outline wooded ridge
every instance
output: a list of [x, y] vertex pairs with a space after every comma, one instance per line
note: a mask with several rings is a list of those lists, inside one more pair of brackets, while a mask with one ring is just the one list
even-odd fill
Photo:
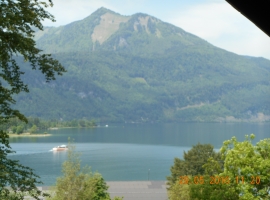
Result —
[[173, 121], [252, 121], [270, 121], [270, 61], [266, 59], [238, 55], [216, 47], [206, 41], [175, 26], [164, 22], [149, 15], [140, 13], [129, 16], [123, 16], [105, 8], [100, 8], [88, 17], [61, 27], [45, 27], [43, 32], [37, 31], [35, 37], [38, 47], [50, 53], [64, 65], [68, 72], [54, 82], [47, 84], [44, 79], [18, 58], [25, 72], [23, 76], [25, 82], [29, 85], [30, 93], [19, 94], [16, 98], [16, 107], [27, 116], [38, 117], [46, 119], [61, 119], [66, 120], [86, 118], [90, 119], [94, 118], [99, 122], [142, 122]]

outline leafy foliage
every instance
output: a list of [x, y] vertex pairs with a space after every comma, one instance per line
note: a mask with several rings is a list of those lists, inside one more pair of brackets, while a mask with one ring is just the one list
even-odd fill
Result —
[[[15, 117], [27, 123], [27, 119], [18, 110], [11, 106], [16, 102], [14, 99], [14, 95], [29, 91], [28, 87], [23, 81], [21, 77], [24, 73], [17, 62], [16, 57], [23, 57], [24, 62], [29, 62], [33, 71], [37, 69], [44, 75], [47, 82], [55, 79], [55, 74], [61, 75], [65, 70], [63, 66], [56, 60], [52, 58], [50, 54], [41, 54], [41, 50], [35, 47], [36, 42], [33, 39], [35, 31], [31, 27], [35, 27], [40, 30], [44, 29], [41, 23], [45, 18], [54, 21], [53, 16], [44, 9], [50, 5], [47, 3], [34, 0], [22, 0], [18, 1], [6, 0], [0, 0], [0, 87], [0, 126], [9, 119]], [[13, 153], [9, 145], [8, 136], [2, 129], [0, 132], [0, 163], [1, 167], [0, 182], [0, 195], [1, 199], [23, 199], [25, 194], [32, 196], [36, 199], [40, 199], [40, 195], [45, 196], [49, 196], [46, 194], [42, 194], [35, 185], [42, 183], [37, 180], [38, 176], [34, 174], [32, 169], [21, 165], [16, 161], [7, 158], [8, 153]], [[15, 128], [17, 133], [21, 133], [23, 130], [23, 126], [19, 126]], [[51, 6], [53, 1], [49, 0]], [[14, 126], [12, 129], [15, 130]]]
[[93, 128], [97, 126], [96, 121], [93, 119], [89, 120], [85, 119], [75, 120], [70, 121], [54, 120], [47, 120], [49, 121], [38, 119], [40, 118], [34, 118], [31, 117], [27, 118], [27, 123], [18, 119], [19, 118], [11, 118], [0, 125], [0, 129], [7, 131], [9, 133], [15, 133], [19, 134], [21, 133], [28, 132], [32, 133], [41, 132], [42, 130], [46, 130], [50, 128], [62, 128], [67, 127], [88, 128]]
[[[234, 180], [231, 186], [240, 195], [239, 199], [243, 200], [252, 199], [269, 199], [270, 195], [269, 194], [270, 158], [269, 160], [270, 146], [270, 140], [266, 139], [262, 140], [253, 147], [251, 140], [255, 137], [252, 133], [251, 137], [247, 136], [245, 142], [238, 142], [234, 136], [231, 140], [225, 141], [223, 146], [221, 149], [222, 156], [225, 161], [224, 166], [224, 172], [220, 174], [223, 176], [229, 176], [231, 180]], [[239, 181], [237, 184], [236, 177], [239, 177]]]
[[190, 197], [190, 186], [187, 184], [179, 184], [179, 179], [177, 179], [177, 180], [171, 187], [169, 191], [168, 189], [168, 196], [170, 200], [188, 200], [192, 199]]
[[[192, 147], [188, 152], [184, 152], [184, 160], [177, 158], [174, 159], [174, 164], [171, 168], [171, 176], [167, 176], [168, 184], [170, 187], [174, 185], [177, 181], [179, 178], [179, 176], [196, 175], [204, 175], [206, 170], [204, 169], [203, 165], [207, 163], [208, 159], [213, 159], [211, 160], [217, 161], [221, 159], [221, 155], [213, 150], [213, 146], [209, 144], [202, 144], [198, 143], [198, 144]], [[222, 165], [222, 163], [219, 164]]]
[[46, 197], [49, 195], [41, 192], [35, 185], [43, 183], [38, 180], [38, 176], [34, 174], [32, 169], [28, 167], [21, 165], [18, 161], [7, 158], [7, 154], [14, 153], [9, 145], [8, 136], [4, 131], [0, 131], [0, 145], [1, 143], [0, 150], [0, 169], [1, 167], [0, 176], [0, 199], [23, 200], [25, 195], [33, 196], [36, 199], [40, 199], [41, 196]]
[[29, 131], [31, 132], [29, 133], [35, 133], [38, 129], [36, 125], [33, 125]]
[[214, 178], [210, 178], [210, 176], [206, 174], [206, 175], [203, 176], [204, 180], [204, 184], [195, 184], [195, 183], [191, 181], [190, 186], [189, 184], [190, 192], [189, 194], [191, 199], [198, 200], [206, 200], [204, 199], [213, 200], [221, 199], [226, 200], [237, 200], [239, 199], [239, 195], [230, 184], [222, 183], [221, 180], [219, 184], [210, 184], [213, 179]]
[[0, 76], [0, 107], [1, 113], [0, 118], [8, 118], [11, 116], [16, 116], [22, 119], [26, 120], [19, 112], [18, 110], [13, 110], [9, 105], [15, 103], [12, 95], [22, 92], [29, 92], [27, 85], [21, 80], [21, 76], [23, 73], [15, 60], [14, 55], [19, 55], [23, 56], [24, 60], [30, 62], [32, 69], [36, 69], [37, 65], [39, 70], [45, 75], [47, 81], [54, 80], [55, 78], [55, 72], [59, 75], [66, 71], [61, 64], [56, 60], [50, 57], [50, 54], [40, 54], [41, 50], [35, 47], [35, 42], [33, 39], [35, 31], [30, 27], [34, 26], [41, 30], [43, 29], [41, 22], [42, 20], [47, 19], [54, 21], [53, 16], [46, 11], [43, 7], [48, 7], [47, 2], [41, 2], [25, 0], [19, 2], [15, 2], [10, 0], [0, 0], [0, 11], [1, 15], [0, 22], [1, 27], [0, 32], [0, 50], [1, 48], [0, 57], [0, 65], [1, 69]]
[[175, 172], [182, 172], [184, 168], [179, 165], [174, 165], [171, 169], [173, 178], [175, 176], [176, 181], [172, 184], [172, 178], [169, 179], [171, 184], [168, 192], [172, 199], [177, 199], [178, 194], [183, 190], [182, 195], [185, 195], [190, 198], [196, 200], [202, 200], [206, 199], [213, 200], [219, 199], [230, 200], [250, 200], [269, 199], [269, 173], [270, 161], [269, 157], [270, 143], [270, 139], [265, 139], [260, 141], [255, 145], [252, 144], [252, 140], [255, 136], [252, 134], [250, 137], [246, 135], [246, 141], [240, 142], [234, 137], [230, 140], [224, 141], [221, 151], [221, 158], [225, 165], [221, 168], [219, 161], [212, 158], [208, 159], [207, 163], [201, 167], [205, 170], [203, 175], [197, 176], [189, 177], [188, 181], [179, 180], [182, 176], [182, 174], [177, 177]]

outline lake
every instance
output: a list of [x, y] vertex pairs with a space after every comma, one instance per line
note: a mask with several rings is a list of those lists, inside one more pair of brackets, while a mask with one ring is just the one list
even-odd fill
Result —
[[217, 151], [222, 145], [224, 141], [236, 136], [239, 141], [244, 141], [245, 135], [254, 133], [256, 137], [253, 144], [262, 139], [270, 137], [270, 123], [257, 124], [245, 123], [179, 123], [175, 124], [109, 124], [105, 128], [105, 124], [95, 128], [71, 128], [46, 131], [53, 136], [46, 137], [10, 138], [11, 147], [18, 153], [9, 157], [18, 160], [24, 165], [31, 167], [38, 174], [45, 185], [55, 185], [56, 177], [61, 176], [61, 167], [66, 158], [66, 152], [55, 152], [49, 151], [55, 146], [67, 143], [69, 137], [75, 139], [76, 150], [81, 152], [81, 166], [87, 165], [91, 166], [92, 170], [101, 173], [105, 180], [109, 181], [146, 180], [166, 180], [166, 176], [170, 175], [170, 168], [173, 164], [174, 158], [177, 157], [182, 158], [184, 151], [188, 151], [191, 147], [199, 142], [202, 144], [209, 143], [213, 145]]

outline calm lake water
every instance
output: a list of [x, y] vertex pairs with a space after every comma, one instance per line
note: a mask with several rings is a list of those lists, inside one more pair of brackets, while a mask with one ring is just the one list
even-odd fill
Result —
[[221, 147], [224, 140], [229, 140], [232, 136], [236, 136], [239, 141], [244, 141], [245, 135], [253, 133], [257, 136], [255, 137], [254, 144], [262, 139], [270, 137], [270, 123], [259, 124], [237, 123], [180, 123], [176, 124], [112, 124], [107, 127], [103, 125], [93, 129], [75, 128], [55, 130], [48, 131], [53, 135], [48, 137], [26, 138], [10, 138], [12, 148], [18, 153], [9, 157], [18, 160], [23, 164], [34, 169], [45, 185], [55, 185], [56, 177], [61, 176], [61, 167], [66, 158], [66, 152], [55, 152], [49, 151], [55, 146], [66, 144], [69, 136], [75, 140], [76, 150], [81, 152], [81, 165], [90, 165], [93, 171], [98, 171], [108, 181], [141, 180], [164, 180], [170, 173], [170, 168], [175, 157], [183, 158], [183, 151], [188, 151], [191, 147], [199, 142], [203, 144], [208, 143], [212, 144], [217, 151]]

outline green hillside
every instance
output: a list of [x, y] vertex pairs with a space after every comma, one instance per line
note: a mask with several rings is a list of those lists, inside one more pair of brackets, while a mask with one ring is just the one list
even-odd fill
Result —
[[58, 77], [56, 81], [47, 84], [40, 74], [34, 73], [22, 62], [25, 71], [24, 80], [29, 84], [30, 94], [22, 94], [17, 97], [17, 107], [27, 116], [70, 120], [68, 119], [94, 118], [101, 121], [136, 122], [175, 121], [236, 121], [240, 120], [249, 121], [268, 121], [270, 117], [270, 61], [263, 58], [256, 58], [237, 55], [216, 47], [201, 39], [179, 28], [148, 15], [139, 13], [131, 16], [123, 16], [101, 7], [94, 13], [85, 19], [60, 27], [46, 27], [43, 32], [37, 31], [36, 36], [37, 45], [46, 52], [50, 52], [65, 66], [68, 71], [63, 77]]

